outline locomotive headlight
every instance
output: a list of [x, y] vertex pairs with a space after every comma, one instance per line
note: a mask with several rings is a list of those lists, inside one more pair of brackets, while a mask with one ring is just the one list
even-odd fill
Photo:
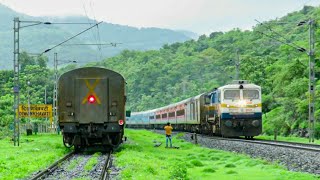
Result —
[[226, 107], [229, 108], [230, 106], [231, 105], [227, 104]]

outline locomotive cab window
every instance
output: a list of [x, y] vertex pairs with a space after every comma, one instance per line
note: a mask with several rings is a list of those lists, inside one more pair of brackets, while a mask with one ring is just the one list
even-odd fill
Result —
[[207, 95], [205, 97], [205, 104], [210, 104], [211, 96]]
[[216, 93], [214, 93], [216, 92], [212, 93], [211, 98], [211, 103], [214, 103], [218, 101], [215, 101], [215, 99]]
[[224, 99], [235, 100], [239, 100], [240, 98], [240, 90], [225, 90], [224, 93]]
[[221, 102], [220, 101], [220, 97], [219, 99], [220, 96], [220, 93], [218, 92], [216, 92], [214, 96], [215, 101], [214, 99], [214, 101], [217, 103]]
[[259, 99], [259, 92], [258, 90], [254, 90], [250, 89], [252, 90], [247, 89], [245, 90], [243, 90], [243, 99]]

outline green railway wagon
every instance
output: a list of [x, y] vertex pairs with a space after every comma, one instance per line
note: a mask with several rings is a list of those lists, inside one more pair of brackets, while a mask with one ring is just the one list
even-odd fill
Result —
[[115, 147], [121, 144], [124, 132], [125, 116], [125, 104], [126, 100], [125, 91], [125, 81], [122, 75], [116, 72], [104, 68], [92, 67], [86, 67], [69, 71], [61, 75], [58, 82], [58, 101], [57, 105], [58, 119], [58, 124], [63, 134], [63, 141], [66, 147], [70, 147], [74, 146], [76, 150], [86, 148], [93, 146], [111, 147]]

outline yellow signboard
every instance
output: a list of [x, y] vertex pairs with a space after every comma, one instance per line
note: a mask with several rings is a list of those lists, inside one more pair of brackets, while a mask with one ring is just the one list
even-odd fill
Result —
[[[30, 108], [28, 105], [19, 105], [19, 116], [22, 117], [42, 118], [50, 118], [50, 122], [52, 123], [52, 105], [42, 104], [30, 104]], [[29, 117], [29, 113], [30, 111], [30, 115]]]

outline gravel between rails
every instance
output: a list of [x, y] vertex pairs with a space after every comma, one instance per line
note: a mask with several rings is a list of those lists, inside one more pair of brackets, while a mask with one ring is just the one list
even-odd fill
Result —
[[63, 162], [60, 166], [47, 177], [44, 179], [51, 180], [55, 180], [59, 179], [64, 180], [71, 180], [77, 178], [86, 179], [90, 180], [99, 179], [103, 168], [103, 166], [107, 157], [106, 153], [99, 156], [98, 156], [97, 160], [98, 160], [96, 165], [92, 167], [92, 169], [88, 171], [84, 168], [87, 163], [92, 156], [94, 155], [90, 154], [91, 155], [85, 154], [75, 154], [74, 156], [67, 161]]

